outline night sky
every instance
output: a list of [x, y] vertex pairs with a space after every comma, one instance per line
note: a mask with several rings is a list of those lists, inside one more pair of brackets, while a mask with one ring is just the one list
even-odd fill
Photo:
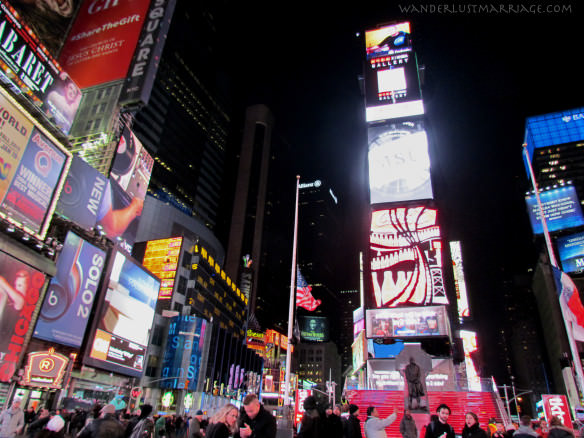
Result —
[[[357, 78], [363, 71], [364, 39], [355, 35], [378, 24], [407, 19], [412, 23], [412, 36], [419, 63], [426, 67], [423, 94], [430, 131], [430, 148], [435, 196], [448, 240], [461, 240], [468, 287], [475, 318], [481, 327], [493, 327], [492, 303], [497, 301], [503, 279], [534, 266], [536, 255], [523, 197], [528, 187], [521, 155], [526, 117], [561, 110], [584, 106], [581, 62], [583, 38], [580, 31], [583, 8], [577, 3], [560, 3], [572, 11], [553, 14], [520, 12], [402, 13], [403, 8], [420, 3], [380, 2], [353, 2], [345, 6], [333, 1], [325, 9], [320, 2], [256, 3], [244, 2], [234, 7], [227, 46], [238, 76], [242, 80], [245, 104], [266, 103], [274, 113], [278, 129], [297, 151], [297, 172], [302, 175], [321, 176], [332, 181], [345, 205], [347, 222], [358, 224], [368, 202], [365, 183], [366, 136], [363, 101]], [[494, 345], [488, 336], [483, 336], [485, 355]], [[531, 3], [516, 4], [529, 8]]]

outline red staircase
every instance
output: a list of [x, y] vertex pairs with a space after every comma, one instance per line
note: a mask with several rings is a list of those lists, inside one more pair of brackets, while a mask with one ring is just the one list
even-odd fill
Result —
[[[465, 419], [465, 413], [471, 411], [478, 415], [480, 426], [485, 430], [489, 419], [493, 417], [499, 420], [503, 419], [497, 407], [494, 394], [490, 392], [462, 392], [446, 391], [442, 392], [428, 392], [430, 414], [413, 414], [418, 428], [418, 433], [421, 433], [423, 426], [429, 423], [430, 415], [435, 413], [438, 406], [443, 403], [447, 404], [452, 410], [449, 422], [453, 427], [457, 435], [461, 433]], [[351, 403], [357, 405], [360, 410], [359, 418], [362, 428], [367, 418], [366, 413], [368, 405], [377, 407], [381, 418], [385, 418], [393, 412], [394, 408], [397, 409], [398, 417], [396, 421], [386, 429], [387, 436], [391, 438], [400, 438], [399, 425], [404, 413], [404, 391], [357, 390], [347, 391], [347, 400]]]

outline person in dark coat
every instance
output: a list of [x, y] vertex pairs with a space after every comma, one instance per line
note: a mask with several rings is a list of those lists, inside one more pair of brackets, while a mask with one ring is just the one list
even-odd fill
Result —
[[440, 404], [436, 411], [437, 415], [426, 427], [425, 434], [425, 438], [439, 438], [446, 434], [444, 438], [455, 438], [455, 434], [454, 430], [450, 424], [448, 424], [448, 419], [451, 413], [450, 407], [445, 404]]
[[467, 412], [465, 418], [465, 425], [462, 430], [461, 434], [462, 438], [487, 438], [487, 433], [479, 426], [479, 422], [478, 417], [474, 412]]
[[341, 405], [337, 405], [333, 408], [331, 407], [325, 411], [326, 417], [325, 422], [325, 432], [324, 436], [332, 438], [343, 438], [343, 424], [341, 418]]
[[301, 423], [300, 429], [298, 434], [298, 438], [321, 438], [324, 430], [323, 425], [323, 420], [318, 410], [316, 400], [314, 396], [307, 396], [303, 403], [303, 406], [305, 410]]
[[572, 429], [563, 426], [561, 419], [557, 416], [553, 416], [550, 421], [550, 426], [549, 431], [548, 438], [574, 438], [574, 433]]
[[33, 438], [37, 437], [38, 433], [44, 428], [51, 418], [49, 414], [49, 410], [44, 408], [39, 411], [38, 419], [37, 417], [28, 427], [27, 430], [27, 438]]
[[361, 430], [360, 421], [358, 417], [359, 413], [359, 407], [353, 404], [349, 404], [349, 415], [345, 424], [345, 430], [344, 432], [345, 438], [362, 438]]
[[400, 422], [400, 432], [403, 438], [418, 438], [418, 433], [417, 429], [416, 424], [411, 414], [411, 411], [406, 409], [402, 418]]
[[103, 407], [99, 418], [94, 420], [86, 427], [82, 430], [78, 436], [78, 438], [124, 438], [124, 429], [122, 425], [115, 415], [116, 408], [111, 403]]
[[255, 394], [248, 394], [243, 401], [243, 409], [240, 413], [239, 428], [239, 433], [242, 438], [276, 438], [277, 426], [275, 417], [265, 409], [263, 405], [259, 401]]
[[207, 427], [205, 436], [208, 438], [227, 438], [234, 435], [237, 431], [237, 422], [239, 414], [238, 408], [232, 404], [227, 404], [220, 409], [211, 418]]

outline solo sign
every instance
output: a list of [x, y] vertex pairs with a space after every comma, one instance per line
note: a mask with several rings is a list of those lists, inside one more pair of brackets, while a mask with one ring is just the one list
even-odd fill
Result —
[[565, 427], [572, 428], [572, 423], [570, 413], [570, 408], [566, 396], [562, 395], [553, 395], [543, 394], [542, 399], [546, 418], [549, 422], [553, 416], [558, 417], [562, 422]]

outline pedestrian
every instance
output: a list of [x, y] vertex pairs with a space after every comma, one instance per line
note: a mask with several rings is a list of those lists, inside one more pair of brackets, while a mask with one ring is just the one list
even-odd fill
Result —
[[35, 438], [38, 434], [45, 426], [50, 420], [51, 418], [49, 414], [49, 410], [45, 408], [41, 408], [38, 417], [34, 420], [30, 424], [27, 429], [27, 438]]
[[441, 437], [445, 432], [446, 434], [444, 438], [455, 438], [455, 434], [452, 426], [448, 423], [448, 419], [451, 413], [450, 408], [445, 404], [440, 404], [436, 410], [437, 416], [427, 425], [425, 434], [425, 438], [437, 438]]
[[55, 415], [48, 421], [44, 429], [37, 434], [37, 438], [64, 438], [65, 434], [65, 421], [61, 415]]
[[166, 435], [166, 420], [165, 416], [161, 415], [157, 417], [152, 418], [155, 420], [154, 431], [154, 438], [165, 437]]
[[372, 405], [367, 408], [367, 419], [365, 423], [365, 436], [368, 438], [387, 438], [387, 435], [385, 431], [385, 428], [392, 424], [397, 418], [397, 412], [394, 407], [394, 412], [384, 419], [380, 419], [378, 409]]
[[337, 405], [331, 408], [330, 408], [325, 411], [326, 418], [325, 421], [326, 433], [325, 435], [331, 438], [343, 438], [343, 426], [341, 418], [341, 405]]
[[543, 420], [540, 420], [539, 425], [536, 431], [541, 438], [548, 438], [549, 428], [546, 420], [541, 419]]
[[353, 404], [349, 404], [349, 415], [345, 424], [345, 429], [344, 434], [346, 438], [362, 438], [361, 428], [360, 425], [360, 421], [358, 417], [359, 413], [359, 407]]
[[116, 409], [113, 404], [107, 404], [100, 411], [100, 416], [89, 424], [78, 434], [77, 438], [124, 438], [124, 429], [121, 423], [115, 415]]
[[324, 433], [323, 420], [317, 407], [315, 396], [309, 396], [304, 399], [303, 406], [305, 411], [302, 418], [299, 432], [298, 433], [298, 438], [321, 438]]
[[234, 435], [237, 430], [237, 422], [239, 415], [239, 410], [234, 404], [227, 404], [218, 410], [211, 418], [206, 431], [206, 438], [227, 438]]
[[402, 418], [400, 422], [400, 432], [403, 438], [418, 438], [418, 433], [415, 421], [414, 420], [409, 409], [406, 409]]
[[203, 417], [203, 410], [197, 410], [195, 414], [190, 423], [189, 427], [188, 438], [201, 438], [205, 435], [202, 427]]
[[467, 412], [465, 416], [465, 424], [462, 430], [461, 435], [462, 438], [487, 438], [487, 434], [484, 429], [480, 428], [478, 416], [473, 412]]
[[248, 394], [243, 401], [243, 410], [239, 418], [239, 431], [241, 438], [276, 438], [277, 426], [275, 417], [265, 409], [263, 405], [259, 401], [256, 394]]
[[522, 415], [520, 418], [520, 425], [513, 435], [514, 438], [540, 438], [536, 431], [532, 428], [531, 423], [531, 417], [527, 415]]
[[569, 428], [564, 426], [561, 420], [558, 416], [553, 416], [550, 421], [550, 426], [549, 431], [548, 438], [574, 438], [574, 434], [573, 430]]
[[21, 406], [21, 400], [15, 400], [10, 408], [6, 409], [0, 415], [0, 438], [12, 438], [21, 433], [24, 426], [24, 413], [20, 406]]
[[128, 428], [131, 426], [129, 438], [151, 438], [154, 432], [154, 422], [150, 415], [152, 412], [152, 406], [148, 404], [140, 405], [140, 413], [135, 423], [129, 423], [126, 431], [126, 435], [128, 432]]

